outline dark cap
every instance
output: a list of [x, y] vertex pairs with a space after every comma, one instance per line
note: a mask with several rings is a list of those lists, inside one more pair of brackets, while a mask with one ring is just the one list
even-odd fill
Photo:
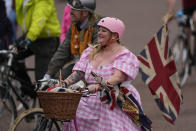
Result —
[[68, 0], [68, 7], [69, 5], [72, 9], [79, 10], [87, 10], [91, 12], [95, 12], [94, 11], [96, 7], [96, 1], [94, 0]]

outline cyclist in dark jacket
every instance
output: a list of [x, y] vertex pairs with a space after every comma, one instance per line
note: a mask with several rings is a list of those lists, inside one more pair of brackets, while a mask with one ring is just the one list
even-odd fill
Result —
[[97, 27], [96, 25], [99, 20], [101, 17], [97, 14], [94, 12], [96, 5], [96, 1], [94, 0], [69, 0], [68, 2], [68, 6], [72, 7], [71, 8], [70, 14], [72, 22], [70, 26], [68, 33], [67, 31], [66, 37], [62, 44], [61, 44], [51, 60], [49, 64], [47, 73], [45, 74], [44, 78], [48, 78], [56, 76], [54, 75], [60, 70], [58, 69], [63, 68], [64, 64], [66, 69], [65, 69], [62, 74], [63, 74], [63, 78], [65, 78], [69, 75], [71, 74], [74, 63], [79, 60], [79, 58], [84, 49], [88, 48], [88, 44], [96, 43], [97, 39]]

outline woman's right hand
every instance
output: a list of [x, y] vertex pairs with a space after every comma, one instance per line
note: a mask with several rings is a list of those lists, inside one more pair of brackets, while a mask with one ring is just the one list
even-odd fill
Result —
[[88, 87], [89, 92], [93, 94], [96, 93], [96, 92], [101, 90], [102, 89], [100, 85], [101, 84], [93, 84]]

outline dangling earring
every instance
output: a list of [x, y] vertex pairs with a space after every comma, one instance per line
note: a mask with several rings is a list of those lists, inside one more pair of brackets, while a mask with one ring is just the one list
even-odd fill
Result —
[[114, 33], [111, 40], [113, 42], [115, 42], [119, 40], [118, 35], [117, 33]]
[[110, 40], [113, 42], [115, 42], [119, 40], [119, 38], [115, 38]]

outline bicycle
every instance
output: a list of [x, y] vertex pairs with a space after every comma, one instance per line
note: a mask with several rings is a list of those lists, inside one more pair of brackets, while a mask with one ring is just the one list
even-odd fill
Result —
[[[180, 11], [177, 13], [177, 17], [178, 25], [181, 31], [180, 32], [176, 37], [173, 42], [171, 46], [172, 51], [174, 55], [174, 59], [176, 63], [177, 68], [179, 77], [180, 79], [180, 86], [182, 87], [185, 85], [188, 78], [191, 73], [191, 69], [194, 64], [195, 66], [195, 62], [196, 62], [194, 58], [196, 55], [196, 37], [195, 33], [194, 24], [192, 18], [187, 17], [189, 16], [184, 15], [182, 11]], [[189, 20], [191, 32], [194, 39], [193, 46], [194, 46], [193, 51], [192, 51], [190, 47], [191, 43], [189, 42], [188, 41], [188, 37], [185, 31], [186, 23], [187, 20]]]
[[[10, 127], [9, 131], [18, 131], [25, 128], [23, 127], [26, 126], [29, 131], [33, 130], [34, 131], [61, 131], [60, 124], [60, 123], [65, 122], [69, 122], [75, 115], [76, 110], [77, 106], [73, 112], [67, 112], [63, 114], [65, 115], [59, 116], [57, 115], [56, 111], [52, 110], [48, 112], [48, 110], [43, 111], [44, 108], [45, 109], [48, 107], [44, 107], [49, 104], [43, 104], [43, 101], [42, 101], [41, 105], [43, 105], [43, 110], [42, 108], [34, 108], [27, 110], [19, 115], [12, 126]], [[82, 93], [83, 94], [79, 93], [76, 94], [78, 99], [77, 100], [78, 104], [81, 97], [88, 97], [93, 95], [94, 94], [90, 94], [88, 90], [83, 90]], [[52, 96], [50, 97], [51, 94], [53, 94], [53, 92], [40, 92], [42, 95], [42, 93], [46, 94], [44, 95], [49, 94], [49, 98], [47, 95], [47, 101], [51, 102], [50, 99], [51, 98], [55, 98]], [[50, 86], [58, 83], [58, 80], [49, 79], [50, 82], [49, 83]], [[68, 101], [73, 103], [70, 104], [74, 104], [73, 99], [74, 98], [69, 98]], [[84, 86], [80, 84], [79, 86], [81, 86], [78, 88], [84, 88]], [[59, 93], [62, 95], [63, 92], [56, 92]], [[64, 99], [65, 98], [67, 96], [63, 96]], [[73, 93], [69, 94], [72, 95], [73, 95]], [[37, 85], [39, 85], [38, 83]]]
[[[5, 61], [4, 62], [0, 64], [0, 108], [0, 119], [3, 119], [4, 122], [2, 127], [10, 128], [8, 127], [11, 125], [12, 125], [17, 116], [17, 105], [21, 103], [25, 110], [30, 108], [35, 107], [36, 103], [36, 98], [31, 99], [30, 97], [26, 96], [25, 97], [25, 99], [20, 95], [21, 93], [21, 86], [24, 85], [28, 87], [32, 87], [32, 83], [30, 83], [24, 79], [20, 77], [18, 77], [15, 71], [16, 66], [12, 64], [15, 62], [16, 62], [14, 58], [17, 53], [17, 49], [18, 49], [16, 45], [11, 45], [8, 50], [0, 50], [0, 54], [4, 56], [2, 57], [5, 57]], [[26, 69], [27, 71], [31, 71], [34, 69], [28, 68], [30, 69]], [[27, 104], [29, 103], [29, 99], [30, 101], [32, 101], [32, 105]], [[28, 101], [24, 100], [28, 98]], [[6, 116], [6, 117], [3, 116], [7, 115]], [[5, 130], [7, 129], [2, 129]]]
[[[78, 83], [73, 85], [71, 89], [76, 88], [83, 89], [85, 90], [81, 90], [76, 93], [70, 93], [72, 92], [67, 93], [72, 97], [66, 98], [68, 96], [64, 95], [68, 92], [56, 92], [62, 98], [62, 94], [64, 99], [61, 101], [68, 101], [61, 105], [66, 105], [67, 108], [68, 104], [67, 102], [71, 102], [73, 111], [70, 111], [70, 110], [66, 108], [62, 116], [62, 109], [60, 112], [61, 115], [59, 115], [59, 111], [53, 110], [51, 108], [52, 106], [48, 107], [50, 108], [49, 110], [51, 111], [48, 111], [48, 109], [44, 111], [42, 110], [45, 109], [46, 109], [48, 104], [44, 104], [44, 102], [42, 98], [46, 97], [40, 97], [42, 94], [47, 95], [47, 100], [49, 103], [52, 97], [53, 101], [55, 99], [53, 95], [55, 95], [54, 92], [40, 92], [38, 91], [40, 95], [38, 95], [41, 101], [41, 106], [43, 106], [43, 109], [41, 108], [34, 108], [27, 110], [19, 115], [12, 126], [10, 127], [9, 131], [18, 131], [22, 129], [24, 129], [24, 125], [28, 126], [28, 130], [32, 129], [34, 131], [61, 131], [60, 124], [60, 123], [65, 122], [70, 122], [70, 120], [74, 118], [76, 112], [77, 106], [81, 97], [86, 97], [93, 96], [93, 94], [89, 94], [91, 93], [85, 88], [84, 83], [78, 82]], [[50, 79], [49, 80], [48, 85], [50, 85], [50, 87], [53, 85], [58, 84], [58, 80]], [[75, 101], [76, 103], [75, 108], [73, 105]], [[40, 86], [39, 85], [39, 81], [36, 85], [38, 85], [36, 87]], [[37, 90], [38, 88], [36, 88], [36, 92]], [[75, 99], [74, 97], [73, 95], [75, 95]], [[30, 121], [27, 120], [30, 119]]]

